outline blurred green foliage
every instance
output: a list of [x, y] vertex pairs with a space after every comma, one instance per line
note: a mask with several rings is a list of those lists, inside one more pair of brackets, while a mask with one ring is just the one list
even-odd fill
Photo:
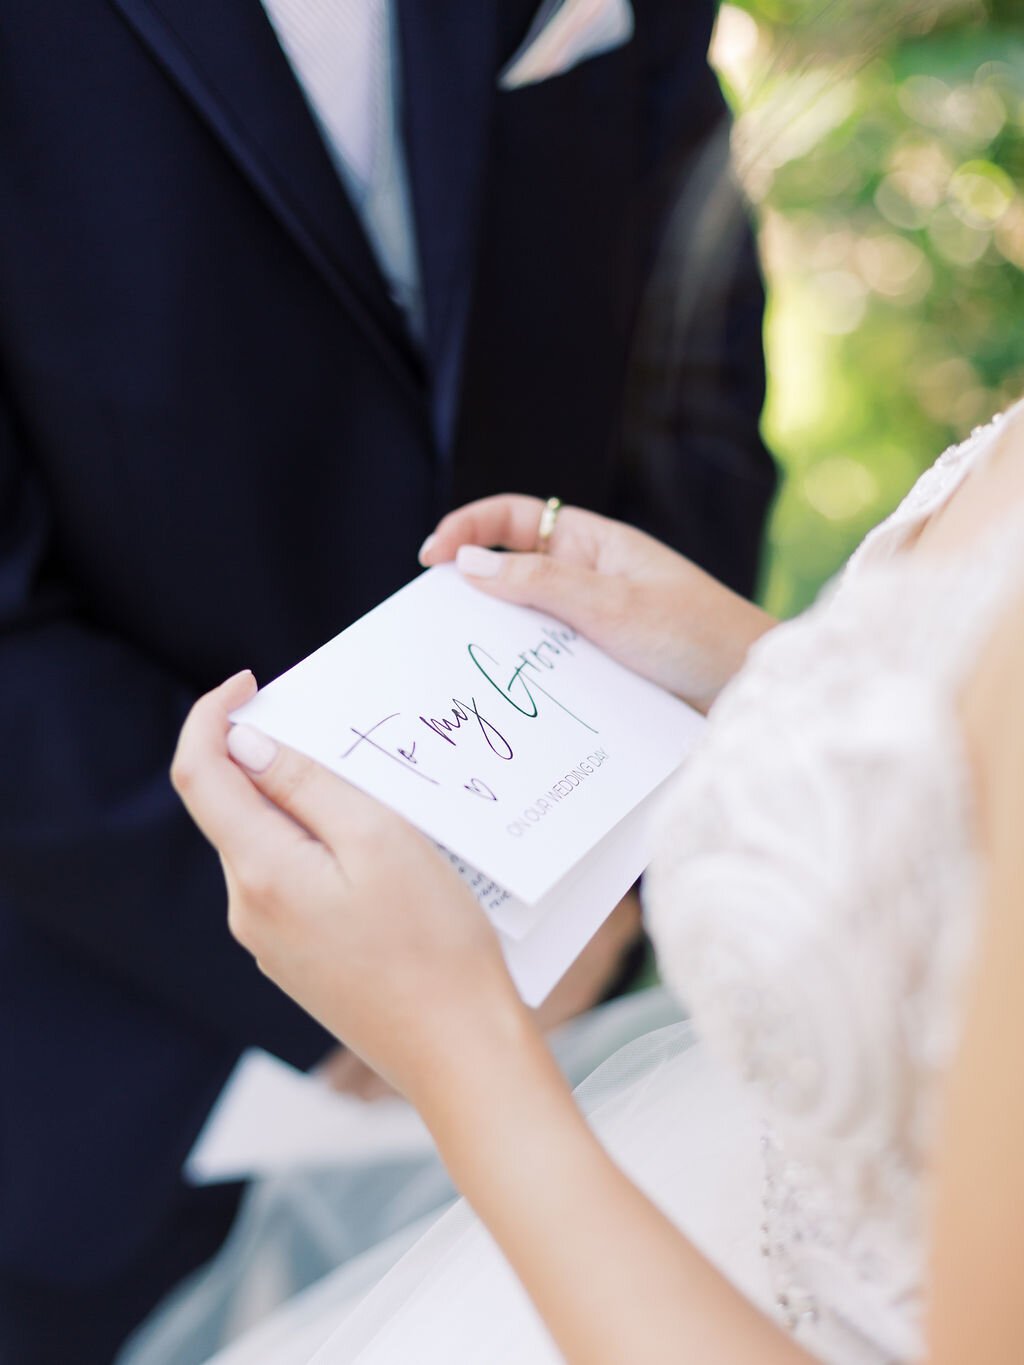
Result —
[[759, 212], [770, 291], [767, 344], [771, 380], [764, 428], [786, 477], [774, 515], [763, 595], [769, 608], [786, 616], [804, 607], [871, 526], [882, 518], [940, 451], [1024, 393], [1024, 4], [1021, 0], [920, 0], [897, 4], [863, 0], [736, 0], [722, 9], [713, 52], [738, 117], [734, 140], [739, 173]]

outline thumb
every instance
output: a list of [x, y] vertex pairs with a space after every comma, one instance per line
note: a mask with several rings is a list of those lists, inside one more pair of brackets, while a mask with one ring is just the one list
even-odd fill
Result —
[[559, 560], [548, 554], [503, 552], [472, 545], [462, 545], [456, 555], [456, 565], [462, 575], [476, 587], [490, 595], [521, 605], [534, 607], [552, 615], [592, 637], [601, 637], [604, 627], [615, 614], [626, 587], [624, 580], [578, 565]]
[[397, 818], [377, 801], [309, 757], [276, 741], [261, 731], [243, 723], [234, 726], [227, 735], [226, 746], [231, 758], [246, 771], [253, 785], [276, 807], [333, 852], [353, 841], [368, 840], [381, 826], [386, 827]]

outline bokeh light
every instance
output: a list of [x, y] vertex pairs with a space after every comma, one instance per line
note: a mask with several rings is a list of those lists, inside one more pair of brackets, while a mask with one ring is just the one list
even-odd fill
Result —
[[871, 525], [887, 513], [939, 451], [1024, 394], [1024, 18], [1019, 0], [918, 0], [896, 6], [880, 0], [737, 0], [721, 8], [712, 54], [736, 114], [734, 145], [739, 174], [760, 218], [763, 256], [772, 291], [766, 333], [771, 381], [764, 428], [782, 464], [786, 482], [773, 516], [763, 596], [771, 609], [788, 615], [806, 605]]

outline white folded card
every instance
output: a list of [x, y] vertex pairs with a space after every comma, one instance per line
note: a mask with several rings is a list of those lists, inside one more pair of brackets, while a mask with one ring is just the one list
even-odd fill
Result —
[[532, 1004], [544, 997], [647, 863], [651, 796], [684, 759], [704, 722], [684, 703], [626, 669], [568, 627], [538, 612], [495, 600], [467, 584], [450, 564], [429, 570], [261, 691], [232, 716], [307, 754], [399, 812], [444, 848], [474, 890], [502, 936], [507, 959], [522, 993]]
[[434, 1146], [428, 1132], [409, 1105], [397, 1096], [368, 1101], [337, 1093], [315, 1075], [306, 1075], [257, 1048], [244, 1052], [213, 1107], [183, 1169], [190, 1183], [201, 1184], [266, 1177], [303, 1168], [317, 1168], [406, 1159], [430, 1152]]

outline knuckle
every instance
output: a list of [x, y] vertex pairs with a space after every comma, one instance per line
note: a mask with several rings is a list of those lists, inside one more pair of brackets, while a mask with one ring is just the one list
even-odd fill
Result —
[[513, 578], [519, 586], [532, 592], [544, 592], [552, 584], [554, 563], [544, 554], [528, 554], [515, 558]]
[[244, 897], [231, 897], [228, 904], [227, 921], [229, 931], [233, 939], [250, 954], [255, 956], [264, 948], [261, 917]]
[[298, 755], [289, 755], [286, 761], [282, 762], [274, 775], [273, 791], [275, 797], [286, 807], [294, 803], [309, 786], [314, 766], [310, 760]]
[[229, 898], [227, 913], [227, 920], [229, 931], [234, 939], [245, 948], [250, 946], [251, 921], [244, 904], [239, 898], [233, 896]]
[[239, 895], [231, 898], [248, 911], [256, 907], [269, 907], [274, 901], [276, 894], [276, 882], [271, 872], [260, 859], [251, 858], [243, 861], [241, 865], [235, 867], [234, 873]]
[[272, 932], [276, 914], [274, 892], [265, 875], [255, 871], [248, 870], [241, 874], [233, 873], [227, 908], [227, 925], [232, 937], [248, 951], [254, 954], [264, 945], [268, 932]]
[[187, 794], [194, 788], [195, 778], [195, 772], [194, 767], [179, 745], [170, 767], [170, 779], [174, 790], [183, 796]]

